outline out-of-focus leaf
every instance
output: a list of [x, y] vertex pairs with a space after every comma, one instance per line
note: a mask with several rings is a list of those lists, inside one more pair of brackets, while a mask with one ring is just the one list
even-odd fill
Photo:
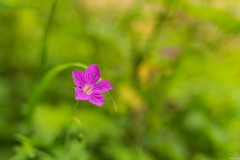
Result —
[[[92, 136], [90, 137], [92, 138], [88, 140], [92, 142], [94, 139], [95, 138], [99, 138], [99, 135], [111, 135], [113, 139], [118, 139], [121, 134], [123, 133], [114, 122], [115, 121], [112, 121], [111, 117], [107, 117], [102, 114], [100, 113], [102, 112], [91, 110], [92, 111], [86, 110], [81, 110], [78, 115], [81, 121], [82, 127], [88, 133], [88, 137]], [[92, 127], [93, 126], [95, 127]], [[109, 132], [110, 131], [112, 132]]]
[[205, 115], [202, 113], [198, 111], [193, 111], [191, 112], [185, 116], [185, 120], [184, 122], [185, 126], [188, 130], [195, 131], [202, 131], [207, 128], [206, 127], [208, 123], [208, 121]]
[[42, 141], [41, 142], [41, 143], [49, 145], [53, 143], [56, 137], [62, 132], [63, 128], [67, 128], [68, 122], [69, 124], [70, 115], [69, 108], [72, 106], [68, 104], [59, 106], [58, 106], [57, 110], [55, 107], [49, 105], [39, 104], [38, 106], [37, 104], [36, 112], [34, 116], [34, 120], [35, 136]]
[[196, 16], [198, 18], [205, 20], [211, 21], [225, 31], [231, 33], [236, 33], [240, 32], [240, 20], [235, 17], [234, 15], [229, 12], [225, 10], [221, 10], [211, 7], [206, 6], [188, 5], [187, 4], [183, 6], [184, 10], [192, 16]]
[[112, 46], [118, 50], [119, 52], [120, 53], [127, 57], [129, 57], [131, 50], [128, 38], [122, 33], [120, 32], [110, 25], [106, 24], [108, 23], [103, 23], [99, 20], [96, 19], [96, 20], [91, 21], [89, 25], [88, 23], [88, 28], [87, 30], [89, 34], [97, 39], [106, 43], [111, 46]]
[[37, 150], [35, 149], [34, 145], [30, 139], [22, 135], [18, 134], [17, 133], [16, 137], [21, 144], [21, 145], [16, 147], [15, 149], [16, 153], [10, 160], [22, 160], [30, 158], [35, 158], [37, 154]]
[[11, 4], [5, 3], [0, 2], [0, 10], [16, 9], [20, 9], [31, 8], [35, 8], [33, 6], [22, 4], [15, 5]]
[[208, 156], [204, 154], [198, 153], [200, 154], [198, 154], [195, 156], [194, 156], [193, 160], [211, 160], [213, 159]]
[[178, 138], [174, 136], [173, 137], [171, 133], [170, 137], [172, 138], [163, 138], [165, 137], [160, 138], [153, 143], [154, 145], [154, 149], [157, 153], [156, 154], [163, 159], [168, 159], [181, 160], [185, 160], [188, 154], [183, 142]]
[[79, 143], [78, 141], [74, 140], [71, 143], [71, 148], [70, 152], [62, 152], [62, 154], [60, 154], [58, 159], [61, 160], [89, 160], [91, 156], [90, 157], [88, 150], [87, 152], [87, 148], [86, 143]]

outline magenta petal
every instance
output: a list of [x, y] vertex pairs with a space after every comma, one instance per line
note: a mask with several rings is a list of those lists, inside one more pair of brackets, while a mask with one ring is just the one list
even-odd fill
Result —
[[92, 93], [89, 98], [88, 100], [90, 100], [88, 101], [97, 106], [102, 106], [104, 104], [104, 100], [103, 96], [99, 93]]
[[113, 89], [113, 85], [108, 81], [106, 80], [102, 80], [96, 85], [95, 86], [93, 90], [95, 90], [93, 91], [99, 93], [103, 93], [112, 89]]
[[83, 87], [84, 86], [86, 81], [85, 80], [85, 76], [84, 72], [78, 71], [76, 70], [72, 72], [73, 82], [74, 80], [75, 85], [79, 87]]
[[89, 96], [84, 93], [83, 94], [83, 90], [81, 88], [77, 87], [75, 89], [75, 99], [78, 100], [88, 100], [89, 98]]
[[86, 74], [85, 75], [87, 83], [92, 84], [93, 84], [97, 83], [101, 75], [100, 76], [100, 71], [97, 65], [95, 64], [90, 65], [86, 70]]

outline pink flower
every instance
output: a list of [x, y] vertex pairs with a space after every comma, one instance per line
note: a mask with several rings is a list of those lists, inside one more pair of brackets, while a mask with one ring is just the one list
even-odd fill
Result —
[[113, 87], [111, 83], [109, 81], [105, 80], [99, 80], [101, 76], [100, 71], [97, 65], [96, 64], [92, 64], [87, 68], [85, 73], [77, 70], [73, 71], [72, 74], [73, 80], [76, 86], [77, 86], [75, 89], [75, 99], [78, 100], [87, 100], [91, 103], [96, 105], [97, 106], [102, 106], [104, 103], [104, 99], [102, 95], [102, 93], [106, 92], [112, 89], [113, 89]]

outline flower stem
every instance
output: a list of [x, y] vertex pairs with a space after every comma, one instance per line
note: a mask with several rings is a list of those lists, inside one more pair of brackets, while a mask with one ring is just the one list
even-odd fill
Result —
[[70, 143], [69, 145], [70, 137], [71, 129], [75, 115], [78, 107], [79, 101], [76, 101], [76, 103], [73, 109], [72, 114], [71, 120], [69, 125], [68, 128], [65, 138], [65, 149], [67, 152], [69, 148], [70, 150], [70, 145], [69, 147]]

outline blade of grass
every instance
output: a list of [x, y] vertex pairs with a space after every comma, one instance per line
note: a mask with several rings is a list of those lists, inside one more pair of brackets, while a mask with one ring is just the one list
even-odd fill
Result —
[[50, 13], [47, 24], [46, 25], [45, 31], [44, 31], [42, 47], [40, 53], [40, 64], [39, 71], [40, 79], [41, 79], [44, 73], [45, 68], [46, 66], [48, 54], [47, 47], [48, 41], [48, 37], [52, 23], [54, 15], [56, 10], [57, 2], [59, 0], [54, 0], [52, 5], [51, 8]]
[[34, 110], [35, 110], [35, 106], [39, 98], [40, 97], [47, 86], [52, 80], [54, 78], [59, 74], [65, 70], [74, 67], [79, 67], [85, 69], [87, 68], [87, 66], [81, 63], [69, 63], [65, 64], [59, 65], [55, 67], [46, 73], [46, 74], [38, 85], [35, 91], [30, 99], [28, 106], [28, 122], [30, 126], [30, 130], [32, 126], [32, 125]]

